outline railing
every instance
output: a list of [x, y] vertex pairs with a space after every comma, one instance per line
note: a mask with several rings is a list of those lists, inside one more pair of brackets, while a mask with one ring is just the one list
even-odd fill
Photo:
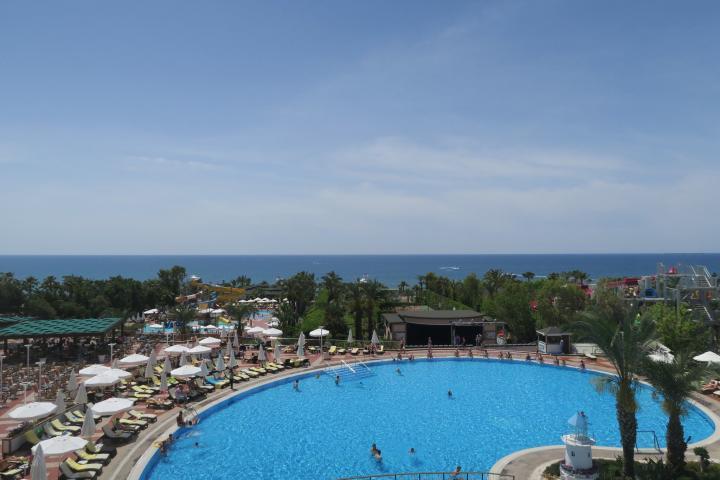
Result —
[[462, 472], [458, 473], [452, 472], [409, 472], [405, 473], [397, 473], [370, 475], [365, 476], [345, 477], [337, 480], [365, 480], [382, 479], [405, 480], [516, 480], [514, 475], [492, 473], [488, 472]]
[[[638, 429], [637, 434], [646, 433], [652, 433], [654, 448], [659, 452], [663, 451], [660, 447], [658, 439], [655, 431], [653, 430], [639, 430]], [[639, 448], [637, 444], [637, 435], [636, 437], [636, 443], [635, 447], [636, 451], [639, 451]]]

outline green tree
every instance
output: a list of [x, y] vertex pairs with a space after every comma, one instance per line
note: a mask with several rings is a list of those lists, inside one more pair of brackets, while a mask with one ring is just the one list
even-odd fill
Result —
[[193, 321], [196, 317], [197, 312], [194, 308], [186, 305], [182, 305], [175, 307], [172, 311], [172, 315], [174, 320], [176, 324], [176, 328], [179, 333], [183, 335], [187, 334], [187, 327], [189, 323]]
[[537, 313], [539, 322], [542, 327], [567, 325], [575, 320], [578, 313], [584, 310], [586, 304], [587, 298], [586, 294], [577, 286], [573, 284], [567, 284], [560, 280], [545, 280], [537, 292]]
[[339, 302], [343, 294], [344, 286], [342, 278], [332, 271], [321, 277], [321, 286], [327, 293], [327, 303]]
[[522, 274], [522, 275], [525, 280], [529, 282], [530, 281], [534, 279], [535, 275], [535, 273], [530, 271], [527, 271]]
[[377, 313], [380, 306], [385, 299], [385, 294], [384, 285], [375, 280], [371, 280], [362, 284], [362, 287], [364, 295], [364, 306], [365, 316], [367, 320], [367, 330], [369, 336], [376, 327], [375, 322]]
[[284, 284], [285, 296], [294, 309], [295, 317], [299, 318], [304, 315], [314, 299], [316, 294], [316, 286], [314, 274], [302, 271], [296, 274], [287, 279]]
[[497, 318], [507, 323], [509, 329], [518, 342], [530, 342], [536, 338], [536, 328], [530, 305], [531, 298], [526, 284], [515, 282], [508, 285], [497, 294], [494, 301]]
[[509, 278], [508, 275], [499, 269], [490, 269], [484, 274], [483, 278], [483, 282], [484, 286], [487, 291], [490, 298], [494, 299], [495, 295]]
[[687, 308], [681, 308], [679, 313], [674, 307], [669, 307], [661, 303], [648, 308], [644, 314], [649, 316], [655, 323], [660, 343], [662, 343], [673, 351], [679, 351], [686, 350], [693, 347], [697, 349], [702, 348], [710, 342], [710, 335], [707, 327], [700, 323], [693, 320], [687, 312]]
[[696, 384], [709, 372], [703, 364], [693, 361], [692, 357], [697, 353], [690, 348], [677, 351], [673, 351], [674, 356], [672, 362], [655, 361], [645, 356], [642, 372], [648, 381], [663, 398], [662, 405], [668, 416], [668, 421], [666, 431], [667, 461], [675, 474], [680, 474], [685, 466], [685, 454], [687, 447], [681, 418], [687, 414], [686, 402], [695, 390]]
[[655, 337], [654, 324], [647, 318], [643, 318], [636, 324], [636, 312], [624, 310], [608, 315], [592, 312], [584, 313], [584, 319], [574, 325], [582, 339], [593, 342], [603, 351], [614, 370], [614, 375], [596, 377], [595, 381], [598, 391], [614, 393], [616, 404], [616, 412], [622, 444], [624, 476], [634, 479], [634, 451], [637, 433], [637, 403], [635, 395], [637, 376], [642, 370], [645, 358]]
[[353, 317], [354, 333], [354, 337], [357, 339], [363, 339], [363, 317], [365, 310], [365, 293], [361, 282], [355, 282], [347, 285], [347, 295], [346, 297], [347, 307]]
[[0, 275], [0, 313], [18, 313], [25, 300], [25, 296], [20, 282], [16, 279], [12, 273], [4, 273]]

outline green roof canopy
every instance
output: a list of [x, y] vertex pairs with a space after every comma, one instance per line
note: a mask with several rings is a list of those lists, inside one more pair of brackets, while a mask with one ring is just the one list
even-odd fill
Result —
[[101, 319], [63, 319], [41, 320], [24, 320], [6, 327], [0, 328], [0, 339], [35, 337], [87, 336], [103, 335], [122, 323], [122, 319], [118, 318], [103, 318]]

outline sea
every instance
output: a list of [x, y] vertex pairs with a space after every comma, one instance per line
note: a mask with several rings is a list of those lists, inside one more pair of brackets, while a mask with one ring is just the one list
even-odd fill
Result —
[[474, 272], [481, 277], [489, 268], [519, 275], [529, 271], [540, 277], [556, 272], [579, 270], [586, 272], [592, 278], [634, 276], [656, 273], [659, 262], [666, 267], [683, 265], [706, 265], [711, 272], [720, 271], [720, 253], [649, 253], [645, 254], [474, 254], [456, 255], [448, 254], [426, 255], [22, 255], [0, 255], [0, 272], [11, 272], [20, 278], [31, 276], [41, 279], [50, 275], [60, 278], [66, 275], [76, 275], [94, 279], [102, 279], [117, 275], [142, 280], [156, 277], [158, 270], [178, 265], [185, 267], [189, 275], [199, 275], [205, 282], [220, 283], [244, 275], [254, 282], [266, 281], [271, 283], [301, 271], [313, 272], [317, 279], [333, 270], [347, 282], [362, 278], [375, 279], [392, 288], [403, 281], [411, 285], [416, 284], [418, 276], [431, 272], [459, 280]]

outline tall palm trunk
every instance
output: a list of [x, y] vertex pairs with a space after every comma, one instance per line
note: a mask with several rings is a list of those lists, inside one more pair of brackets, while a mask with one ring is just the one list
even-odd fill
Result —
[[623, 467], [624, 475], [629, 478], [634, 478], [634, 450], [636, 445], [637, 429], [637, 422], [634, 405], [635, 404], [634, 393], [629, 383], [626, 381], [620, 383], [616, 406], [617, 416], [620, 432], [621, 441], [623, 453]]
[[354, 334], [356, 340], [362, 340], [362, 323], [363, 318], [362, 315], [362, 311], [358, 310], [353, 311], [354, 317], [354, 330], [355, 330]]
[[677, 408], [672, 408], [669, 412], [669, 417], [666, 432], [667, 458], [668, 462], [675, 472], [682, 471], [685, 465], [685, 454], [687, 447], [684, 435], [684, 429], [681, 420], [681, 411]]

